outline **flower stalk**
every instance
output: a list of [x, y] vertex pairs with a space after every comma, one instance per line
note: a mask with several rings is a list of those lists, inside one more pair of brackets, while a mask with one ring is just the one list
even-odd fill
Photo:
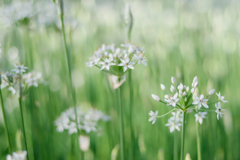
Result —
[[[72, 97], [74, 109], [75, 116], [75, 120], [77, 131], [76, 142], [78, 142], [78, 137], [80, 134], [80, 132], [78, 126], [77, 116], [76, 103], [77, 103], [76, 98], [75, 89], [73, 85], [72, 78], [72, 69], [71, 56], [69, 52], [66, 40], [66, 36], [64, 22], [64, 13], [63, 4], [63, 0], [59, 0], [60, 10], [60, 17], [62, 29], [62, 33], [64, 42], [65, 52], [66, 52], [68, 68], [70, 81], [70, 89]], [[81, 152], [79, 152], [80, 154], [82, 160], [83, 158], [82, 153], [79, 147], [79, 145], [76, 145], [78, 150]]]
[[198, 156], [198, 160], [201, 160], [201, 146], [200, 141], [199, 128], [199, 124], [200, 123], [196, 122], [196, 126], [197, 138], [197, 150]]
[[6, 114], [4, 104], [2, 93], [1, 84], [2, 86], [2, 81], [1, 72], [0, 75], [0, 95], [1, 101], [2, 111], [4, 122], [4, 124], [6, 132], [8, 143], [9, 146], [8, 149], [10, 155], [12, 153], [12, 149], [10, 140], [9, 127], [8, 129]]
[[183, 111], [182, 110], [183, 114], [182, 113], [183, 117], [182, 120], [183, 118], [182, 128], [181, 143], [181, 160], [184, 160], [184, 148], [185, 134], [185, 125], [186, 113], [187, 112]]
[[[22, 125], [23, 135], [24, 140], [25, 148], [27, 152], [28, 153], [29, 153], [27, 143], [26, 134], [24, 122], [23, 108], [22, 101], [23, 92], [22, 89], [22, 73], [20, 70], [19, 74], [20, 72], [19, 77], [19, 100], [20, 112]], [[27, 160], [29, 160], [29, 157], [27, 153]]]
[[120, 148], [121, 156], [121, 160], [124, 160], [125, 159], [124, 154], [124, 131], [123, 116], [123, 112], [121, 102], [122, 98], [121, 93], [122, 88], [121, 85], [118, 89], [118, 102], [119, 104], [118, 108], [119, 106], [120, 121]]

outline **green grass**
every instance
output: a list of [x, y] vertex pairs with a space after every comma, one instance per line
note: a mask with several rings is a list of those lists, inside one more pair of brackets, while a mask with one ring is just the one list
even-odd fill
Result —
[[[203, 123], [199, 128], [200, 134], [202, 159], [240, 159], [240, 142], [239, 108], [240, 101], [238, 92], [240, 88], [239, 82], [240, 72], [239, 36], [240, 32], [239, 26], [240, 4], [234, 1], [210, 1], [195, 3], [191, 1], [155, 1], [135, 1], [129, 2], [134, 16], [134, 24], [131, 38], [132, 42], [144, 48], [148, 59], [148, 67], [140, 65], [133, 70], [132, 77], [134, 103], [132, 108], [134, 129], [138, 142], [134, 149], [136, 153], [136, 159], [156, 159], [164, 154], [164, 159], [169, 160], [173, 159], [174, 149], [174, 143], [177, 142], [178, 156], [180, 158], [181, 132], [176, 133], [177, 139], [165, 125], [169, 116], [159, 119], [153, 126], [148, 120], [148, 114], [150, 110], [158, 110], [161, 115], [172, 109], [154, 101], [151, 97], [152, 93], [163, 97], [164, 93], [160, 87], [160, 83], [164, 83], [169, 91], [171, 75], [176, 77], [178, 82], [190, 85], [194, 76], [198, 76], [200, 88], [204, 88], [199, 93], [206, 93], [211, 86], [222, 93], [229, 102], [225, 105], [227, 112], [223, 119], [218, 121], [214, 112], [209, 112]], [[29, 66], [29, 71], [33, 70], [42, 72], [43, 76], [47, 83], [36, 88], [31, 88], [29, 92], [24, 98], [23, 105], [27, 140], [30, 160], [58, 160], [71, 159], [71, 138], [66, 132], [58, 133], [53, 121], [66, 109], [72, 106], [71, 94], [68, 90], [69, 81], [67, 63], [61, 32], [52, 27], [28, 29], [19, 25], [9, 28], [0, 25], [0, 42], [2, 45], [3, 53], [0, 59], [0, 69], [4, 72], [12, 69], [14, 64], [21, 62]], [[91, 132], [91, 150], [85, 153], [86, 160], [95, 158], [101, 160], [110, 159], [112, 149], [120, 142], [120, 137], [117, 96], [117, 91], [110, 87], [107, 75], [95, 67], [89, 68], [85, 65], [92, 52], [103, 43], [113, 43], [118, 44], [127, 40], [127, 32], [124, 27], [122, 12], [124, 5], [121, 1], [73, 1], [70, 10], [65, 10], [79, 21], [78, 27], [73, 31], [71, 36], [67, 33], [67, 42], [72, 53], [73, 73], [73, 80], [75, 84], [77, 104], [82, 105], [89, 104], [112, 117], [110, 122], [102, 123], [103, 133], [100, 137]], [[16, 132], [21, 129], [20, 112], [17, 98], [4, 89], [3, 94], [8, 121], [12, 150], [17, 152]], [[197, 159], [197, 141], [194, 114], [187, 114], [186, 134], [185, 139], [185, 153], [190, 153], [192, 159]], [[128, 122], [129, 112], [129, 87], [127, 81], [123, 85], [122, 93], [125, 133], [125, 157], [129, 156], [130, 134], [130, 126]], [[0, 117], [0, 159], [5, 159], [8, 152], [8, 144], [3, 121]], [[18, 47], [18, 58], [9, 60], [11, 47]]]

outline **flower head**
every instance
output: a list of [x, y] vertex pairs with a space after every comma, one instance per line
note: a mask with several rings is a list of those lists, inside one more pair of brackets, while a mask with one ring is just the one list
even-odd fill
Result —
[[28, 69], [28, 67], [24, 67], [24, 65], [14, 65], [15, 69], [12, 70], [12, 72], [14, 72], [18, 74], [18, 73], [21, 74], [24, 72], [27, 72], [24, 70]]

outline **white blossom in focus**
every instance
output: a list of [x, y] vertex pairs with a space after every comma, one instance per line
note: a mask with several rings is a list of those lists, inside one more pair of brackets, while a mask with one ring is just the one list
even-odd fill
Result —
[[178, 92], [177, 94], [176, 92], [174, 96], [171, 96], [167, 99], [165, 99], [163, 100], [167, 102], [167, 105], [173, 105], [171, 106], [176, 107], [176, 105], [179, 100], [178, 96]]
[[221, 118], [223, 114], [224, 116], [224, 113], [222, 113], [226, 110], [221, 108], [221, 103], [219, 102], [215, 104], [216, 110], [215, 112], [217, 113], [217, 118], [219, 121], [219, 115]]
[[224, 96], [221, 96], [220, 91], [219, 94], [216, 93], [217, 97], [218, 96], [218, 100], [223, 102], [224, 103], [228, 102], [229, 101], [224, 100]]
[[196, 105], [197, 105], [199, 110], [201, 107], [202, 106], [206, 107], [204, 108], [209, 108], [209, 106], [207, 104], [208, 99], [204, 99], [204, 95], [202, 94], [199, 96], [195, 96], [195, 101], [191, 104]]
[[158, 111], [157, 110], [155, 114], [153, 111], [150, 111], [149, 116], [150, 114], [149, 122], [153, 121], [152, 122], [153, 125], [156, 121], [158, 115]]

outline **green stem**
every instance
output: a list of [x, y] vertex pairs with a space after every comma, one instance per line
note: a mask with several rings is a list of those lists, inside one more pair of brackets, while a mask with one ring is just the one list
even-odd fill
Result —
[[121, 87], [122, 89], [121, 85], [118, 89], [118, 101], [119, 105], [120, 121], [120, 146], [121, 156], [121, 160], [122, 160], [126, 159], [124, 157], [124, 129], [123, 118], [123, 114], [121, 102], [122, 97], [121, 96]]
[[183, 111], [183, 121], [182, 128], [181, 143], [181, 160], [184, 160], [184, 146], [185, 132], [185, 123], [186, 113], [187, 112]]
[[[12, 149], [10, 141], [10, 136], [8, 127], [7, 123], [6, 114], [4, 106], [3, 98], [2, 93], [1, 86], [0, 89], [0, 95], [1, 101], [2, 111], [4, 122], [4, 124], [6, 132], [8, 142], [9, 148], [8, 146], [9, 154], [12, 154]], [[1, 75], [0, 77], [1, 79]]]
[[134, 134], [134, 130], [132, 121], [132, 117], [133, 101], [133, 95], [132, 80], [132, 72], [133, 71], [129, 70], [129, 87], [130, 99], [129, 106], [130, 114], [129, 118], [130, 128], [130, 147], [131, 145], [130, 150], [130, 159], [133, 159], [134, 153], [134, 146], [135, 142], [134, 144], [135, 139]]
[[196, 126], [197, 138], [197, 148], [198, 156], [198, 160], [201, 160], [201, 148], [200, 141], [199, 128], [199, 124], [200, 123], [196, 122]]
[[167, 115], [177, 109], [175, 108], [166, 113], [160, 116], [157, 116], [157, 118], [163, 117]]
[[29, 160], [29, 153], [27, 145], [26, 133], [25, 129], [24, 120], [23, 112], [22, 99], [23, 92], [22, 89], [22, 76], [20, 72], [19, 86], [20, 90], [19, 99], [19, 103], [21, 115], [22, 128], [24, 141], [25, 144], [25, 148], [28, 154], [27, 155], [27, 160]]
[[178, 134], [176, 131], [174, 134], [174, 160], [178, 160], [178, 136], [177, 138]]
[[[64, 17], [63, 4], [63, 0], [58, 1], [60, 2], [60, 12], [61, 10], [60, 17], [62, 29], [62, 33], [64, 42], [65, 52], [66, 52], [68, 68], [69, 72], [70, 84], [70, 88], [73, 101], [74, 109], [75, 118], [75, 122], [77, 130], [77, 136], [76, 140], [77, 144], [79, 144], [80, 143], [78, 139], [78, 137], [80, 134], [79, 127], [78, 129], [77, 113], [76, 106], [77, 100], [76, 102], [75, 88], [73, 87], [72, 76], [72, 69], [71, 56], [68, 49], [66, 40], [66, 36], [64, 22]], [[83, 155], [79, 147], [79, 145], [77, 145], [76, 146], [80, 154], [81, 159], [83, 159]]]

